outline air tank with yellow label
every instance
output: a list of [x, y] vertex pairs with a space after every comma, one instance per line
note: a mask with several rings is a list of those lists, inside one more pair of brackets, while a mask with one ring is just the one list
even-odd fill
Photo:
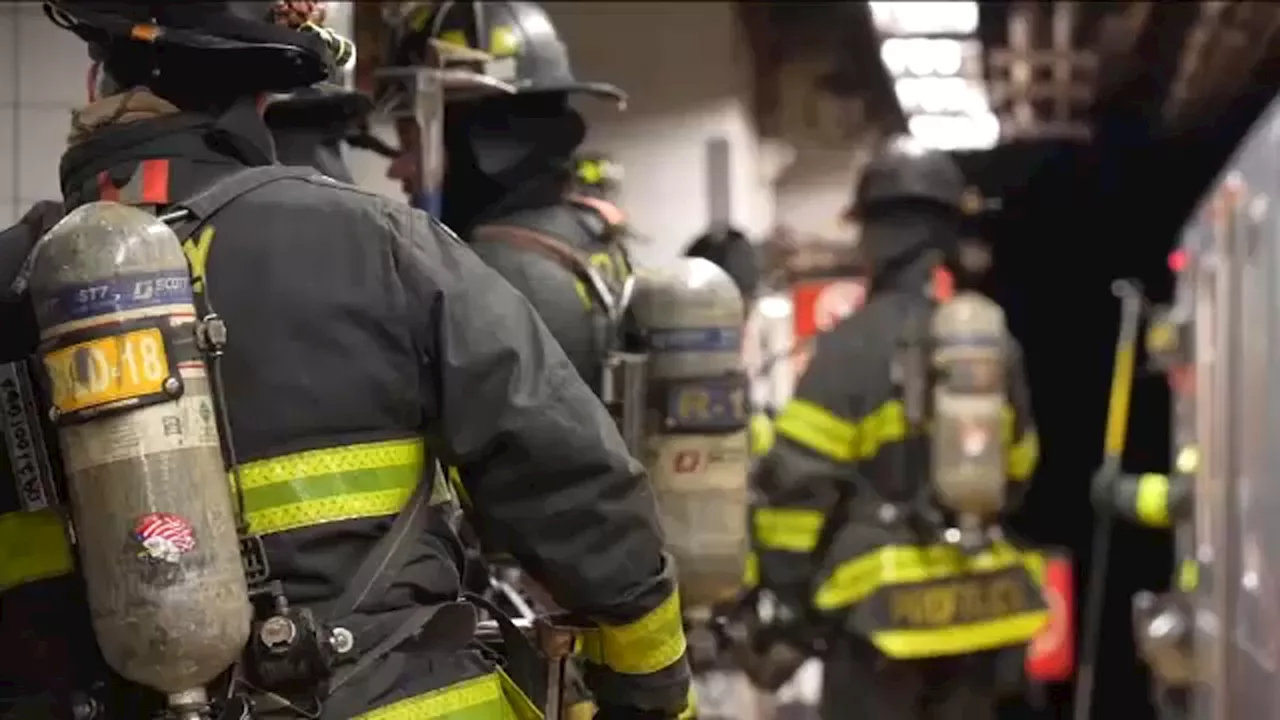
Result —
[[65, 472], [80, 569], [85, 581], [94, 629], [105, 660], [123, 677], [167, 695], [171, 707], [187, 718], [208, 703], [205, 686], [237, 660], [249, 636], [251, 609], [239, 551], [235, 511], [222, 457], [218, 424], [205, 363], [194, 338], [197, 320], [188, 268], [179, 240], [168, 226], [143, 210], [111, 202], [93, 202], [75, 209], [38, 242], [29, 281], [40, 330], [39, 352], [51, 391], [50, 414], [56, 425]]

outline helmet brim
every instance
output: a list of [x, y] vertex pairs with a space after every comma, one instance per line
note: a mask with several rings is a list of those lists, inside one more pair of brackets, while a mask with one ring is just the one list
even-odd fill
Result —
[[598, 99], [612, 102], [621, 110], [626, 108], [629, 98], [627, 93], [615, 85], [604, 82], [568, 82], [564, 83], [541, 83], [525, 85], [516, 84], [516, 88], [520, 94], [546, 93], [563, 93], [571, 95], [585, 95]]

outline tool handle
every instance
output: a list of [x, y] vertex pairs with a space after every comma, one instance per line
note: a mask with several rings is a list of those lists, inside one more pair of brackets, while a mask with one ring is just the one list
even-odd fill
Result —
[[[1121, 301], [1121, 313], [1109, 399], [1102, 465], [1103, 472], [1114, 474], [1119, 472], [1127, 434], [1137, 342], [1143, 299], [1141, 288], [1131, 279], [1113, 282], [1112, 291]], [[1082, 622], [1080, 662], [1073, 705], [1073, 720], [1090, 720], [1097, 659], [1105, 597], [1112, 526], [1111, 514], [1105, 510], [1096, 519]]]

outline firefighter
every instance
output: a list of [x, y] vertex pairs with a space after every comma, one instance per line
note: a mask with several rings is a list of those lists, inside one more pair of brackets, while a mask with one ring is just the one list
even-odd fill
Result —
[[[484, 2], [479, 32], [465, 2], [438, 5], [445, 12], [409, 14], [389, 54], [391, 66], [421, 65], [423, 52], [433, 42], [487, 53], [484, 70], [493, 81], [515, 87], [516, 93], [492, 92], [449, 96], [444, 119], [445, 158], [442, 182], [442, 218], [488, 263], [528, 298], [589, 385], [599, 393], [602, 389], [605, 358], [616, 337], [618, 323], [610, 317], [609, 304], [621, 298], [623, 287], [631, 273], [631, 263], [618, 231], [626, 219], [610, 202], [575, 194], [573, 155], [586, 134], [582, 117], [570, 106], [570, 97], [586, 95], [623, 105], [626, 95], [613, 84], [579, 81], [572, 71], [564, 45], [544, 9], [534, 2]], [[422, 197], [432, 174], [419, 166], [420, 154], [414, 150], [423, 131], [411, 117], [395, 123], [404, 155], [390, 166], [388, 176], [401, 182], [409, 197]], [[581, 259], [594, 268], [604, 287], [598, 288], [572, 265]]]
[[[984, 500], [990, 513], [1014, 508], [1025, 489], [1039, 452], [1017, 345], [1011, 338], [981, 334], [982, 346], [997, 349], [1000, 364], [974, 365], [950, 376], [970, 380], [969, 393], [1005, 377], [1006, 392], [991, 395], [987, 418], [956, 416], [946, 393], [961, 391], [927, 369], [944, 358], [921, 349], [953, 350], [960, 345], [944, 345], [947, 312], [963, 296], [971, 309], [998, 312], [993, 303], [965, 293], [950, 299], [933, 295], [940, 263], [955, 251], [962, 208], [963, 176], [948, 155], [919, 147], [911, 138], [895, 138], [883, 147], [862, 174], [850, 212], [862, 225], [860, 246], [872, 283], [867, 305], [820, 338], [812, 362], [776, 421], [776, 446], [759, 467], [755, 483], [762, 495], [752, 517], [760, 584], [782, 604], [777, 620], [753, 640], [766, 664], [748, 670], [757, 681], [780, 686], [809, 654], [824, 654], [823, 718], [995, 718], [997, 668], [1007, 666], [998, 655], [1006, 647], [1018, 653], [1045, 622], [1044, 606], [1025, 556], [1001, 537], [997, 513], [965, 532], [967, 510], [952, 497], [942, 479], [983, 457]], [[945, 444], [947, 437], [964, 440], [960, 448]]]
[[[323, 34], [280, 26], [271, 21], [273, 3], [111, 4], [47, 2], [50, 19], [83, 39], [102, 66], [100, 98], [76, 112], [60, 179], [69, 215], [46, 236], [30, 268], [4, 267], [3, 288], [30, 288], [42, 333], [55, 333], [60, 313], [105, 318], [108, 332], [131, 328], [121, 294], [73, 293], [49, 302], [80, 260], [54, 263], [48, 255], [101, 232], [121, 243], [104, 257], [122, 256], [170, 231], [181, 239], [184, 275], [157, 286], [200, 305], [197, 338], [219, 389], [219, 431], [206, 407], [186, 419], [223, 439], [248, 565], [214, 594], [230, 603], [251, 573], [276, 610], [258, 611], [242, 669], [254, 686], [233, 683], [229, 696], [250, 696], [266, 717], [436, 717], [471, 712], [477, 716], [534, 717], [531, 706], [485, 655], [471, 651], [475, 610], [456, 600], [460, 591], [452, 519], [440, 515], [448, 488], [432, 480], [433, 457], [462, 469], [485, 522], [566, 610], [591, 620], [585, 637], [586, 678], [605, 717], [675, 717], [686, 705], [688, 675], [677, 595], [643, 472], [528, 303], [436, 222], [417, 211], [299, 169], [271, 165], [271, 140], [257, 110], [262, 93], [288, 93], [317, 83], [331, 71], [332, 49]], [[145, 717], [165, 701], [183, 717], [204, 716], [203, 700], [224, 692], [147, 692], [137, 677], [184, 671], [212, 660], [162, 641], [141, 649], [170, 656], [168, 664], [122, 653], [128, 633], [101, 633], [112, 612], [151, 612], [155, 606], [114, 606], [97, 591], [117, 573], [149, 573], [130, 592], [191, 580], [202, 572], [183, 564], [188, 554], [205, 562], [231, 529], [191, 533], [200, 517], [145, 516], [126, 538], [100, 534], [122, 518], [96, 515], [83, 494], [133, 482], [80, 483], [86, 472], [113, 473], [125, 466], [161, 484], [166, 461], [143, 453], [188, 431], [179, 419], [140, 444], [117, 434], [87, 443], [67, 440], [108, 427], [86, 415], [80, 425], [58, 425], [77, 537], [75, 564], [56, 507], [16, 493], [31, 467], [9, 470], [0, 491], [0, 624], [7, 657], [25, 660], [6, 680], [4, 711], [13, 717]], [[21, 335], [5, 333], [6, 378], [22, 375], [12, 362], [37, 350]], [[99, 496], [103, 508], [131, 502], [181, 502], [187, 494], [172, 486], [161, 495]], [[52, 408], [92, 401], [50, 370]], [[180, 624], [191, 632], [225, 626], [228, 638], [240, 632], [237, 620], [201, 614]], [[271, 665], [285, 677], [264, 672], [274, 651], [309, 651], [303, 662]], [[228, 503], [220, 459], [213, 486]], [[87, 592], [98, 642], [79, 601]], [[39, 351], [47, 367], [57, 367], [47, 343]], [[112, 415], [113, 422], [135, 422], [135, 414]], [[159, 593], [154, 602], [186, 601]]]

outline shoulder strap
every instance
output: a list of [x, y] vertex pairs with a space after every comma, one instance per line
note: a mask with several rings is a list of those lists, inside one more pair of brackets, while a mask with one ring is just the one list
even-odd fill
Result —
[[184, 215], [175, 219], [179, 229], [186, 232], [178, 232], [180, 239], [235, 200], [263, 186], [285, 179], [323, 177], [314, 170], [309, 168], [275, 165], [245, 168], [232, 173], [218, 180], [191, 196], [173, 204], [166, 216], [174, 216], [173, 211], [181, 211]]
[[588, 285], [599, 301], [611, 310], [615, 304], [615, 298], [604, 279], [599, 272], [588, 260], [585, 255], [568, 244], [546, 233], [512, 224], [496, 224], [480, 226], [474, 229], [471, 234], [474, 239], [492, 240], [533, 251], [548, 257], [561, 265], [574, 274], [586, 280]]

